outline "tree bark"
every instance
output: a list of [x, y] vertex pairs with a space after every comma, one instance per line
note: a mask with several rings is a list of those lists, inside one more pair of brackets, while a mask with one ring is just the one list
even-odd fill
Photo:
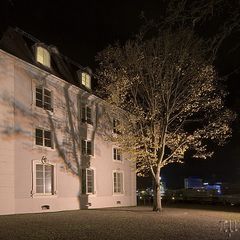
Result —
[[153, 195], [154, 193], [153, 198], [153, 211], [160, 212], [162, 211], [161, 192], [160, 194], [160, 174], [156, 174], [156, 177], [153, 182]]

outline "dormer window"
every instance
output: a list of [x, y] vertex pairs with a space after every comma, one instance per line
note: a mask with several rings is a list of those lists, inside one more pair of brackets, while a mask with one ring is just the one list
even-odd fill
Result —
[[49, 68], [50, 68], [50, 54], [47, 49], [40, 46], [37, 46], [36, 53], [36, 61]]
[[89, 89], [91, 89], [91, 79], [90, 75], [84, 72], [82, 72], [81, 79], [81, 81], [82, 85], [83, 85]]

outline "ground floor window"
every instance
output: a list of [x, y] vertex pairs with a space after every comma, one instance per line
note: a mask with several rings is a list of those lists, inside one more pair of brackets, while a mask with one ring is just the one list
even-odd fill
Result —
[[94, 194], [95, 192], [95, 186], [94, 182], [95, 176], [94, 178], [95, 173], [94, 175], [94, 170], [92, 169], [83, 169], [82, 172], [82, 193], [85, 194]]
[[56, 168], [55, 164], [46, 163], [42, 163], [42, 161], [34, 161], [33, 168], [33, 193], [39, 195], [54, 195], [56, 192]]
[[123, 172], [121, 172], [115, 171], [117, 172], [113, 172], [113, 192], [117, 194], [122, 194], [123, 192]]

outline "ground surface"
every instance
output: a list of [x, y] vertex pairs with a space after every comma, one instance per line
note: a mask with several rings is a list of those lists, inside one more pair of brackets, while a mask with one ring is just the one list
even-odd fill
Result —
[[[88, 239], [92, 240], [96, 239], [100, 240], [103, 239], [112, 240], [124, 239], [129, 240], [134, 239], [155, 240], [198, 240], [212, 239], [220, 240], [225, 239], [240, 240], [240, 209], [225, 209], [218, 207], [194, 206], [179, 206], [175, 205], [170, 207], [166, 207], [163, 212], [159, 214], [151, 211], [151, 207], [139, 207], [111, 209], [71, 211], [53, 213], [0, 216], [0, 240], [23, 240], [42, 239], [46, 240], [51, 239], [75, 239], [73, 240], [82, 239], [80, 240]], [[237, 223], [238, 231], [234, 231], [229, 239], [223, 229], [228, 230], [231, 219], [231, 229], [235, 230], [234, 224]], [[225, 227], [221, 224], [223, 220], [226, 220]]]

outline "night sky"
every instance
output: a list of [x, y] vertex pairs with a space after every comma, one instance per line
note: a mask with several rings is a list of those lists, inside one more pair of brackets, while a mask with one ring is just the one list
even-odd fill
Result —
[[[7, 26], [16, 26], [24, 30], [48, 45], [54, 45], [58, 47], [61, 53], [80, 63], [83, 67], [88, 66], [95, 70], [96, 64], [94, 59], [97, 52], [112, 44], [117, 41], [123, 42], [134, 35], [138, 30], [142, 23], [140, 16], [142, 11], [147, 18], [157, 20], [161, 14], [162, 8], [159, 0], [153, 1], [154, 0], [112, 1], [97, 0], [79, 1], [33, 1], [1, 0], [0, 4], [0, 32], [3, 33]], [[168, 166], [163, 170], [162, 177], [166, 181], [167, 187], [174, 188], [183, 186], [183, 178], [189, 176], [198, 176], [208, 181], [215, 181], [240, 182], [240, 132], [238, 118], [233, 127], [233, 138], [222, 148], [217, 148], [213, 158], [205, 160], [194, 160], [189, 157], [186, 158], [186, 163], [182, 165], [172, 165]], [[240, 50], [235, 50], [230, 53], [227, 51], [230, 45], [240, 42], [240, 36], [236, 35], [226, 41], [218, 59], [217, 68], [221, 74], [225, 74], [240, 66]], [[227, 105], [238, 113], [240, 105], [240, 78], [239, 74], [231, 75], [226, 84], [230, 94], [227, 100]], [[150, 184], [150, 181], [140, 180], [139, 186]]]

